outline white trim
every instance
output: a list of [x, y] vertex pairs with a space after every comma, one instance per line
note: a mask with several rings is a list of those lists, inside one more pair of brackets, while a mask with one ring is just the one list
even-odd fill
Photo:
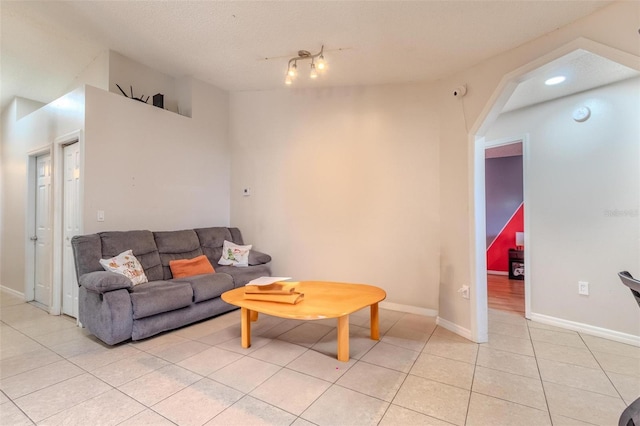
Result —
[[385, 309], [402, 312], [415, 314], [424, 316], [435, 317], [438, 315], [438, 311], [436, 310], [401, 304], [383, 301], [379, 303], [379, 308]]
[[489, 141], [486, 141], [484, 145], [485, 146], [485, 150], [488, 149], [502, 146], [506, 146], [514, 144], [523, 143], [524, 136], [523, 136], [519, 138], [505, 137], [507, 138], [501, 138]]
[[[473, 172], [469, 174], [469, 201], [472, 213], [469, 218], [470, 240], [469, 250], [470, 268], [469, 274], [470, 299], [469, 303], [470, 313], [470, 332], [469, 339], [478, 343], [488, 342], [488, 300], [487, 296], [486, 231], [485, 169], [485, 137], [469, 136], [468, 167]], [[461, 334], [456, 330], [449, 328], [448, 330]]]
[[0, 291], [5, 292], [12, 295], [23, 299], [24, 301], [25, 299], [25, 294], [14, 289], [7, 287], [3, 285], [0, 285]]
[[[524, 293], [525, 301], [525, 318], [531, 319], [531, 287], [532, 283], [531, 272], [531, 250], [527, 250], [527, 247], [531, 247], [530, 216], [524, 211], [524, 243], [525, 251], [524, 255], [525, 271]], [[530, 167], [530, 136], [528, 132], [522, 138], [522, 155], [523, 189], [523, 202], [525, 209], [530, 205], [530, 193], [528, 188], [528, 184]]]
[[[62, 273], [63, 275], [62, 255], [64, 248], [63, 216], [64, 164], [64, 146], [75, 143], [79, 143], [81, 161], [80, 162], [80, 205], [83, 206], [84, 158], [84, 144], [83, 133], [81, 129], [77, 129], [54, 139], [54, 150], [55, 154], [53, 160], [54, 184], [53, 231], [53, 251], [52, 270], [53, 274], [52, 289], [52, 301], [50, 307], [50, 314], [59, 316], [62, 312]], [[82, 228], [82, 207], [80, 210], [79, 220]]]
[[487, 274], [494, 275], [508, 276], [510, 274], [507, 272], [503, 271], [487, 270]]
[[438, 316], [436, 319], [436, 324], [448, 330], [465, 338], [469, 340], [473, 340], [471, 331], [462, 327], [454, 323], [444, 319]]
[[536, 313], [531, 313], [531, 321], [563, 328], [611, 340], [622, 343], [640, 347], [640, 336], [620, 332], [586, 324], [563, 319]]

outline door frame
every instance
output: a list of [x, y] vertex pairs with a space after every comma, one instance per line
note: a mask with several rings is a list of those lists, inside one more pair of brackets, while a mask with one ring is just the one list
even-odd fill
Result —
[[[494, 123], [519, 83], [544, 70], [552, 62], [579, 50], [585, 50], [639, 71], [637, 56], [583, 37], [580, 37], [505, 74], [468, 131], [468, 152], [471, 166], [469, 194], [469, 227], [471, 235], [469, 249], [471, 255], [470, 262], [471, 302], [470, 306], [471, 336], [473, 341], [481, 343], [488, 341], [488, 319], [486, 261], [486, 236], [484, 159], [485, 137], [488, 128]], [[525, 262], [529, 261], [529, 267], [525, 269], [525, 281], [531, 281], [531, 262], [525, 258]], [[530, 245], [530, 237], [527, 232], [528, 224], [525, 214], [525, 245]], [[529, 315], [533, 314], [529, 306]]]
[[[35, 301], [35, 244], [32, 244], [30, 237], [36, 234], [35, 224], [36, 218], [36, 188], [37, 180], [36, 176], [37, 170], [37, 158], [44, 155], [49, 155], [51, 158], [52, 170], [53, 168], [53, 154], [51, 145], [47, 144], [31, 150], [27, 153], [27, 189], [25, 227], [25, 239], [26, 243], [25, 250], [25, 273], [24, 296], [26, 301]], [[55, 185], [55, 178], [52, 172], [51, 181], [51, 185], [52, 191]], [[53, 286], [52, 277], [50, 277], [52, 285], [51, 291], [53, 292]], [[51, 307], [51, 300], [49, 300], [48, 306]], [[54, 193], [50, 194], [53, 200]], [[53, 249], [53, 239], [52, 241], [52, 251]], [[49, 214], [52, 213], [50, 209]]]
[[84, 227], [83, 215], [84, 191], [84, 141], [82, 129], [78, 129], [58, 137], [54, 139], [55, 155], [53, 164], [56, 184], [53, 191], [54, 199], [54, 217], [53, 254], [52, 271], [53, 275], [52, 286], [52, 292], [53, 296], [51, 314], [58, 315], [62, 314], [63, 274], [64, 232], [63, 226], [64, 224], [64, 194], [64, 147], [75, 143], [79, 143], [80, 157], [80, 181], [79, 196], [80, 212], [79, 219], [81, 231]]

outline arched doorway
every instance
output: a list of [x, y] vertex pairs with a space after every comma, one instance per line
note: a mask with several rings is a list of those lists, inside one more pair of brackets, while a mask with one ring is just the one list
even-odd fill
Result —
[[[481, 342], [487, 341], [488, 335], [486, 261], [486, 252], [484, 178], [484, 149], [485, 137], [491, 134], [491, 127], [497, 122], [505, 107], [523, 83], [548, 74], [564, 64], [570, 62], [578, 56], [587, 54], [594, 55], [638, 71], [637, 58], [633, 56], [585, 39], [580, 39], [512, 72], [505, 76], [494, 93], [485, 112], [470, 131], [471, 141], [474, 145], [474, 180], [475, 202], [474, 206], [475, 224], [474, 246], [475, 252], [475, 261], [473, 266], [476, 288], [472, 294], [476, 296], [471, 305], [472, 333], [475, 340]], [[531, 287], [536, 281], [532, 273], [536, 266], [531, 263], [531, 250], [527, 250], [525, 256], [525, 265], [531, 265], [525, 271], [526, 317], [531, 318]], [[525, 216], [525, 247], [530, 246], [532, 241], [530, 217]], [[533, 201], [525, 186], [525, 205]], [[537, 315], [536, 320], [545, 321], [553, 316]], [[568, 327], [581, 322], [573, 319], [565, 322]], [[573, 241], [561, 241], [557, 244], [564, 243], [571, 245]], [[563, 297], [562, 291], [558, 291], [558, 297]], [[528, 161], [526, 152], [524, 162]], [[577, 295], [577, 279], [575, 291]], [[566, 240], [576, 239], [572, 237]]]

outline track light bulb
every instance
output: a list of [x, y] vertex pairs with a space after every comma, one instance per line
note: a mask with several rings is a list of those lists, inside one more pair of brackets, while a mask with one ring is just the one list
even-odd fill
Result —
[[292, 77], [288, 74], [287, 75], [285, 80], [285, 84], [287, 85], [291, 85], [293, 81]]
[[319, 76], [318, 75], [315, 64], [312, 61], [311, 66], [310, 77], [311, 79], [315, 79]]
[[291, 78], [295, 78], [297, 75], [297, 65], [295, 61], [289, 68], [288, 70], [288, 74]]
[[321, 54], [318, 59], [317, 63], [317, 67], [318, 71], [324, 71], [327, 67], [326, 62], [323, 55]]

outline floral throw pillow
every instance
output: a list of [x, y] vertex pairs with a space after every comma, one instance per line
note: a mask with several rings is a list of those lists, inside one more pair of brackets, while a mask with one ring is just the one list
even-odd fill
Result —
[[225, 240], [223, 244], [223, 248], [222, 255], [218, 263], [218, 264], [223, 265], [244, 266], [248, 266], [249, 253], [253, 245], [237, 245], [231, 242]]
[[128, 250], [112, 258], [108, 259], [101, 259], [100, 263], [105, 270], [121, 274], [129, 278], [134, 285], [140, 284], [148, 282], [146, 275], [142, 266], [135, 256], [133, 255], [132, 250]]

